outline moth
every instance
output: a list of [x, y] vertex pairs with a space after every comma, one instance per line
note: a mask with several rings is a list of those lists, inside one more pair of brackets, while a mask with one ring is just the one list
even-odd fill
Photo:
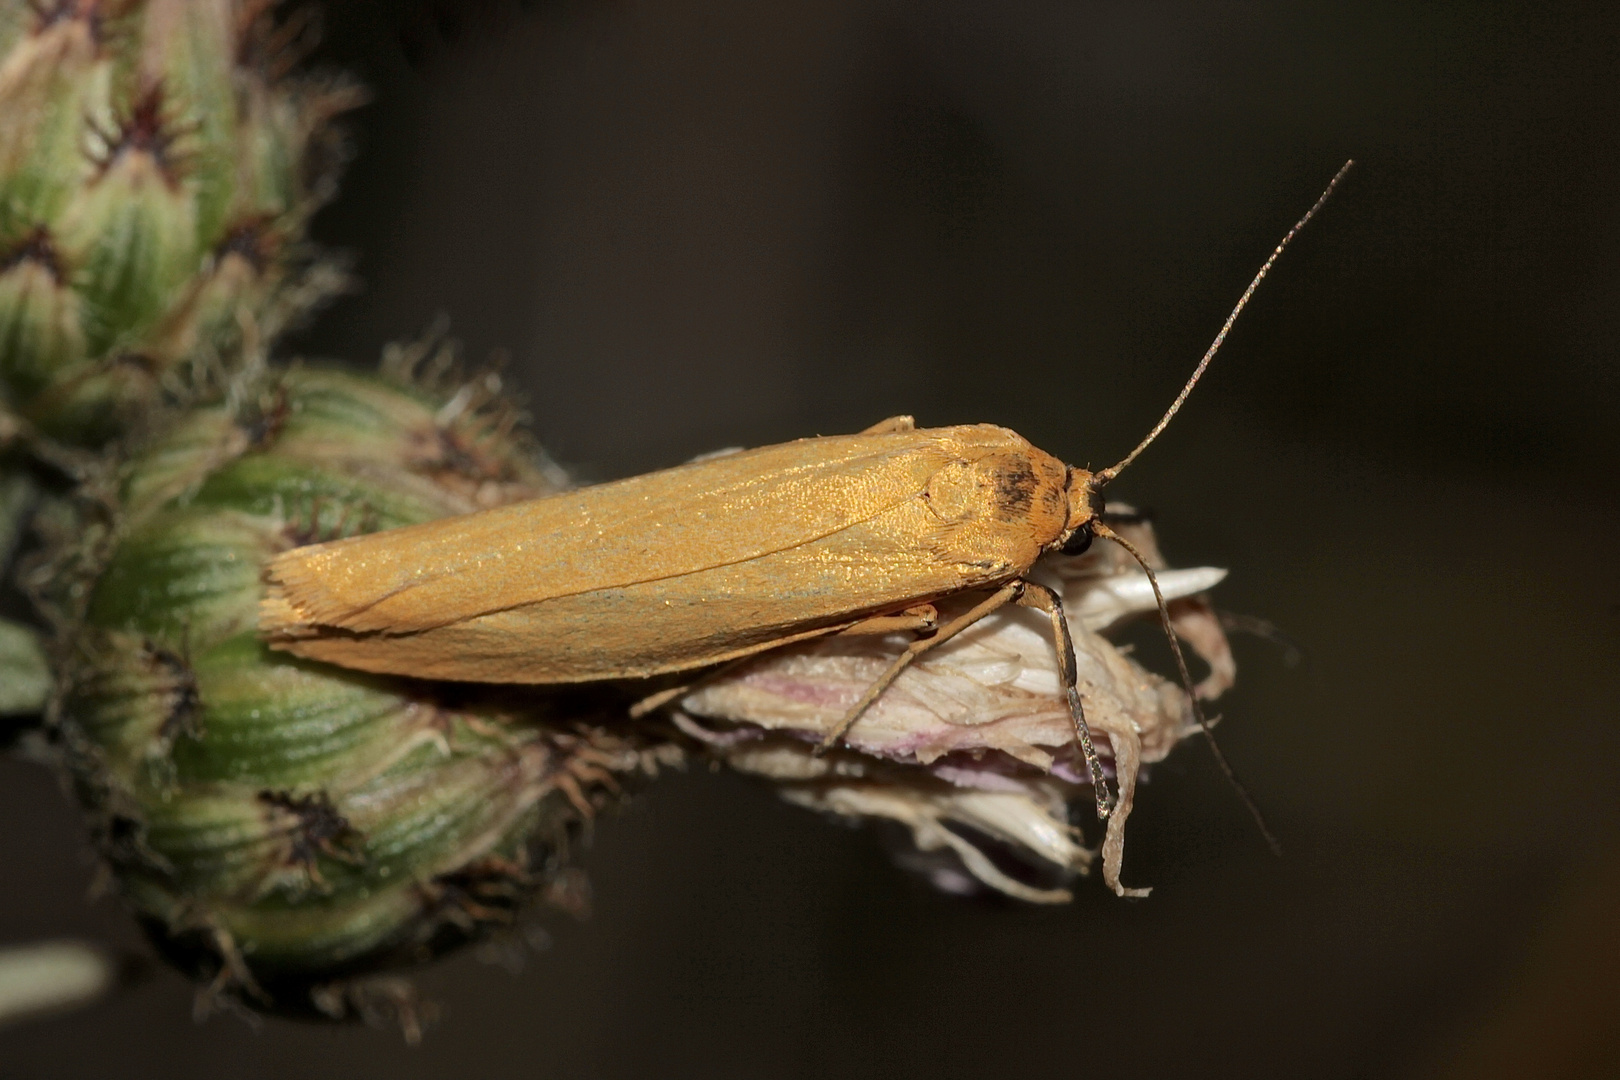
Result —
[[[1345, 173], [1343, 168], [1257, 272], [1194, 372], [1163, 417], [1127, 457], [1098, 473], [1067, 465], [1006, 428], [989, 425], [917, 428], [910, 417], [895, 417], [858, 434], [811, 438], [718, 456], [644, 475], [476, 513], [289, 550], [269, 562], [259, 627], [271, 647], [358, 670], [437, 679], [537, 684], [629, 679], [706, 669], [821, 635], [914, 632], [917, 636], [826, 737], [822, 750], [835, 745], [876, 697], [914, 660], [1009, 602], [1048, 614], [1076, 736], [1090, 770], [1101, 818], [1114, 805], [1084, 717], [1067, 622], [1058, 595], [1025, 575], [1048, 552], [1078, 553], [1099, 536], [1136, 550], [1108, 526], [1103, 489], [1163, 431], [1198, 382], [1241, 311], [1294, 235], [1312, 218]], [[932, 601], [966, 592], [984, 596], [967, 611], [941, 624]], [[674, 698], [680, 689], [644, 701], [644, 709]]]

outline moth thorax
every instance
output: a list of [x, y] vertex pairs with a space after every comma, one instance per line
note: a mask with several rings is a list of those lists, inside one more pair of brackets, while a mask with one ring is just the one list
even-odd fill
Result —
[[1039, 544], [1048, 543], [1062, 531], [1067, 517], [1063, 465], [1035, 448], [995, 450], [976, 458], [956, 460], [935, 474], [927, 489], [931, 507], [943, 520], [960, 522], [979, 521], [1015, 524]]
[[1101, 487], [1097, 483], [1097, 474], [1078, 468], [1071, 468], [1066, 486], [1069, 503], [1069, 519], [1064, 528], [1064, 533], [1076, 533], [1082, 529], [1089, 531], [1091, 523], [1101, 517], [1106, 508]]

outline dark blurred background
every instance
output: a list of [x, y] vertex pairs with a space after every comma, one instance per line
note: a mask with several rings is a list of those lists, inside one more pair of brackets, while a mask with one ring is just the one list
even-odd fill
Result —
[[[356, 253], [365, 286], [295, 342], [299, 352], [364, 362], [445, 311], [474, 359], [504, 348], [544, 443], [583, 478], [604, 479], [675, 463], [705, 449], [853, 430], [900, 411], [929, 424], [996, 421], [1077, 465], [1110, 464], [1156, 420], [1262, 257], [1347, 156], [1359, 166], [1267, 284], [1181, 420], [1111, 491], [1154, 510], [1173, 561], [1230, 567], [1219, 602], [1279, 624], [1309, 655], [1293, 668], [1272, 644], [1239, 640], [1240, 688], [1221, 703], [1223, 742], [1288, 848], [1275, 861], [1196, 744], [1156, 768], [1131, 823], [1125, 877], [1155, 893], [1131, 903], [1084, 882], [1072, 906], [1045, 910], [940, 897], [891, 867], [875, 840], [784, 806], [751, 782], [701, 772], [667, 780], [596, 830], [594, 919], [552, 923], [555, 943], [516, 976], [463, 955], [420, 980], [448, 1013], [416, 1051], [386, 1033], [219, 1019], [194, 1027], [187, 984], [165, 972], [87, 1012], [0, 1033], [0, 1077], [390, 1077], [1445, 1077], [1620, 1076], [1620, 376], [1620, 14], [1609, 4], [1173, 2], [488, 2], [351, 0], [331, 5], [324, 58], [362, 73], [377, 96], [352, 122], [358, 157], [317, 234]], [[138, 946], [116, 904], [84, 902], [92, 872], [71, 810], [45, 771], [0, 762], [0, 941], [78, 934]]]

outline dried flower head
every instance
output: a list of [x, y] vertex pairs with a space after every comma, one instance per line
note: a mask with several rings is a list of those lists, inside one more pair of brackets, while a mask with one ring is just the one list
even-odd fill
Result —
[[[1089, 787], [1088, 771], [1078, 752], [1045, 617], [1008, 606], [932, 652], [901, 675], [848, 732], [844, 750], [820, 759], [811, 752], [904, 646], [898, 638], [831, 637], [771, 653], [701, 684], [681, 700], [677, 724], [738, 770], [775, 780], [789, 801], [848, 817], [886, 819], [907, 825], [920, 852], [952, 852], [955, 871], [1007, 894], [1034, 901], [1065, 901], [1066, 890], [1026, 885], [998, 865], [990, 850], [1013, 854], [1046, 876], [1085, 872], [1093, 858], [1068, 818], [1067, 804]], [[1120, 547], [1102, 540], [1082, 557], [1050, 560], [1041, 570], [1062, 596], [1072, 625], [1085, 714], [1118, 783], [1120, 804], [1108, 820], [1101, 848], [1104, 880], [1119, 895], [1141, 895], [1120, 882], [1124, 832], [1142, 766], [1163, 759], [1180, 740], [1198, 729], [1183, 689], [1148, 671], [1101, 634], [1156, 607], [1148, 578]], [[1231, 686], [1236, 670], [1224, 634], [1203, 593], [1226, 576], [1221, 569], [1158, 570], [1177, 632], [1211, 667], [1198, 692], [1211, 698]], [[1118, 526], [1152, 563], [1162, 565], [1149, 523]], [[941, 604], [943, 618], [954, 614], [953, 600]]]

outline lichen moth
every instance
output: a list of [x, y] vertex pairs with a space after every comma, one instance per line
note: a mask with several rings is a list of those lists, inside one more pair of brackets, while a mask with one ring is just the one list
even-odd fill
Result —
[[[1080, 551], [1099, 535], [1132, 549], [1106, 522], [1102, 489], [1156, 438], [1183, 404], [1261, 280], [1344, 175], [1348, 162], [1257, 272], [1186, 385], [1148, 436], [1118, 464], [1095, 473], [1066, 465], [1006, 428], [985, 425], [917, 429], [909, 417], [897, 417], [859, 434], [812, 438], [709, 458], [662, 471], [523, 503], [287, 551], [270, 562], [259, 627], [274, 648], [364, 671], [453, 680], [542, 684], [635, 678], [706, 668], [821, 635], [910, 629], [920, 634], [822, 744], [831, 747], [912, 660], [1009, 602], [1049, 614], [1075, 727], [1104, 817], [1113, 804], [1085, 722], [1066, 621], [1057, 595], [1025, 577], [1043, 553]], [[930, 601], [969, 592], [986, 595], [966, 613], [938, 626]]]

